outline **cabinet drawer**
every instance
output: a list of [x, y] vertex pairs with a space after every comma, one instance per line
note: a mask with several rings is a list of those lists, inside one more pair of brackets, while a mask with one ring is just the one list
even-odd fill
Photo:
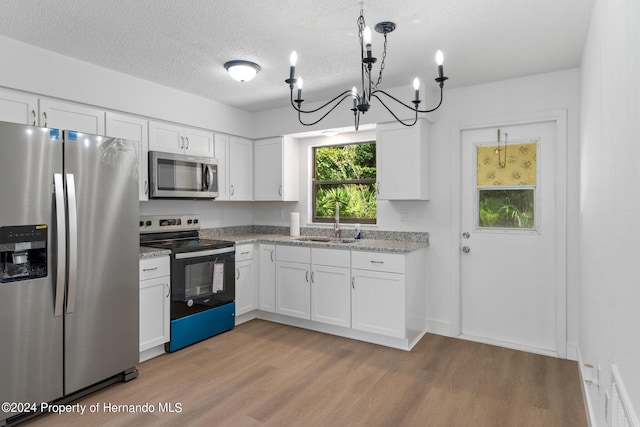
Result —
[[139, 280], [145, 280], [170, 275], [170, 265], [169, 256], [161, 256], [163, 257], [149, 258], [140, 260], [139, 269]]
[[357, 269], [398, 273], [405, 273], [405, 255], [401, 254], [394, 254], [374, 252], [352, 251], [351, 256], [352, 268]]
[[236, 262], [252, 259], [253, 255], [254, 245], [250, 244], [246, 244], [248, 245], [242, 245], [236, 246]]
[[348, 250], [318, 248], [317, 248], [312, 248], [311, 257], [312, 264], [319, 265], [341, 267], [350, 267], [350, 254]]
[[278, 245], [276, 248], [276, 258], [278, 261], [282, 261], [302, 263], [311, 263], [311, 252], [309, 247], [303, 247], [283, 245]]

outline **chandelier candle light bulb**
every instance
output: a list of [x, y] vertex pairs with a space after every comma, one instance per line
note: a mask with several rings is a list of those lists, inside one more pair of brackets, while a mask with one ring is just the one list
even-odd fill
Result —
[[290, 56], [290, 80], [294, 80], [295, 78], [295, 67], [297, 63], [297, 54], [295, 50], [292, 52]]
[[415, 92], [415, 98], [414, 102], [419, 102], [419, 90], [420, 82], [418, 78], [416, 77], [413, 81], [413, 85]]
[[296, 80], [296, 84], [298, 89], [297, 95], [297, 99], [298, 101], [302, 100], [301, 95], [301, 93], [303, 85], [303, 81], [302, 77], [300, 77]]
[[443, 68], [443, 60], [444, 62], [443, 54], [441, 50], [437, 50], [435, 58], [438, 66], [439, 78], [443, 78], [444, 77]]

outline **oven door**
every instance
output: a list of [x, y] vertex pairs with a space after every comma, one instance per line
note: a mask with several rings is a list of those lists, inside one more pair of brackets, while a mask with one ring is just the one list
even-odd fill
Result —
[[200, 251], [177, 253], [173, 255], [171, 279], [171, 304], [170, 315], [173, 320], [233, 302], [235, 298], [235, 246], [217, 249]]
[[218, 169], [217, 160], [212, 158], [185, 155], [179, 154], [149, 151], [150, 198], [205, 198], [212, 199], [218, 197], [218, 179], [217, 175]]

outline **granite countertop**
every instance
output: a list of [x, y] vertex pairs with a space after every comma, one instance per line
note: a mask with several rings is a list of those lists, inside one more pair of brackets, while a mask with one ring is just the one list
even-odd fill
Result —
[[[392, 253], [408, 253], [428, 246], [428, 242], [420, 242], [393, 240], [371, 239], [359, 239], [352, 243], [326, 242], [322, 242], [299, 240], [288, 235], [270, 234], [242, 233], [240, 234], [218, 235], [210, 237], [213, 238], [235, 241], [236, 245], [257, 243], [278, 244], [282, 244], [307, 247], [319, 247], [336, 249], [353, 250]], [[203, 237], [208, 237], [205, 232]], [[309, 236], [300, 236], [304, 238]]]
[[148, 247], [140, 246], [139, 251], [139, 258], [142, 259], [158, 257], [163, 256], [167, 256], [171, 255], [171, 251], [167, 249], [160, 249]]

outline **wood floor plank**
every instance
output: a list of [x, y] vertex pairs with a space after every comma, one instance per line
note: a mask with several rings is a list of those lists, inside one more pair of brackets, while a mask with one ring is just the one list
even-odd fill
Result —
[[[587, 426], [576, 363], [468, 341], [428, 334], [409, 352], [254, 319], [225, 333], [176, 352], [158, 357], [141, 364], [139, 377], [131, 382], [117, 384], [80, 399], [77, 403], [101, 407], [96, 413], [74, 414], [48, 414], [25, 422], [24, 426], [173, 426], [177, 425], [230, 426], [481, 426]], [[104, 405], [142, 405], [146, 403], [156, 408], [153, 413], [104, 411]], [[160, 412], [159, 404], [181, 405], [181, 412]]]

